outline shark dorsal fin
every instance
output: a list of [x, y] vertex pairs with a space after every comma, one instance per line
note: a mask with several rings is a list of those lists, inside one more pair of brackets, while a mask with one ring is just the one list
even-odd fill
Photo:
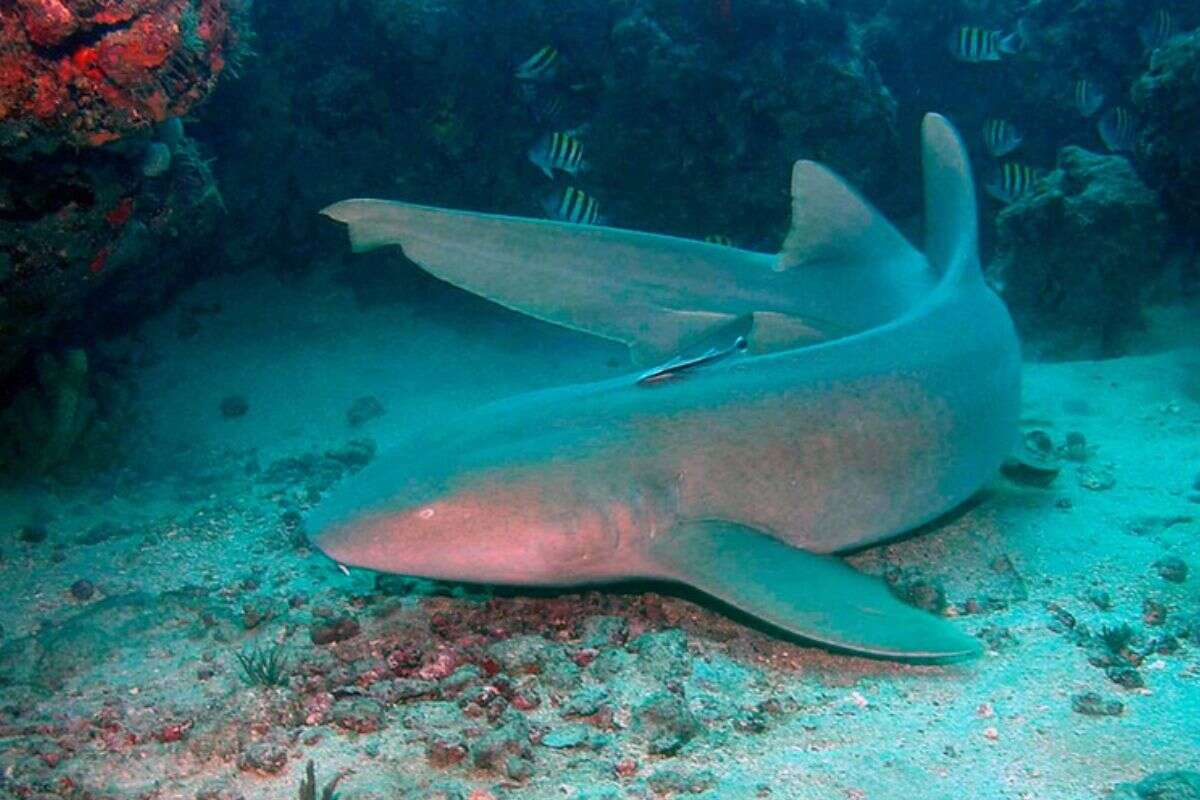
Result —
[[983, 280], [978, 253], [978, 235], [976, 193], [966, 149], [956, 131], [944, 117], [929, 113], [922, 122], [922, 151], [925, 197], [925, 250], [928, 261], [941, 278], [955, 284]]
[[791, 227], [776, 261], [776, 270], [811, 266], [876, 264], [883, 268], [896, 263], [915, 264], [924, 260], [893, 226], [832, 171], [812, 161], [802, 160], [794, 164], [791, 184], [792, 212]]

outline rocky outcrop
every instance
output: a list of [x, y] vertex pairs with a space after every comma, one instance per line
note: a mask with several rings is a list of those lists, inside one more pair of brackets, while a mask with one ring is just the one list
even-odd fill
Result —
[[1167, 222], [1154, 193], [1141, 181], [1130, 162], [1123, 157], [1099, 155], [1077, 147], [1066, 147], [1059, 154], [1056, 170], [1040, 181], [1034, 191], [999, 213], [997, 220], [997, 254], [989, 269], [992, 278], [1000, 285], [1031, 355], [1047, 357], [1096, 357], [1118, 353], [1123, 335], [1140, 322], [1141, 300], [1163, 269]]
[[1200, 229], [1200, 141], [1195, 133], [1200, 127], [1200, 30], [1178, 37], [1153, 53], [1147, 70], [1132, 87], [1132, 98], [1143, 121], [1138, 155], [1152, 185], [1160, 190], [1169, 211], [1181, 227], [1194, 231]]

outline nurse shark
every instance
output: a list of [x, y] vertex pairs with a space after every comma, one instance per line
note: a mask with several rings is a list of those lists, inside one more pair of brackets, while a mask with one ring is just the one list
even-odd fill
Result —
[[945, 118], [929, 114], [921, 130], [927, 222], [924, 256], [830, 171], [804, 160], [793, 167], [793, 225], [779, 255], [767, 256], [664, 236], [368, 200], [343, 200], [323, 212], [347, 225], [356, 250], [396, 244], [431, 273], [519, 311], [630, 344], [636, 359], [663, 357], [661, 366], [598, 382], [536, 391], [447, 416], [440, 424], [417, 431], [336, 489], [307, 515], [306, 527], [315, 546], [345, 565], [440, 579], [510, 584], [563, 586], [656, 578], [688, 584], [781, 630], [836, 649], [883, 658], [946, 662], [976, 655], [980, 645], [951, 622], [902, 603], [881, 582], [846, 565], [836, 554], [883, 541], [936, 519], [967, 500], [992, 478], [1016, 441], [1020, 383], [1019, 347], [1009, 315], [982, 275], [977, 250], [975, 191], [962, 141]]

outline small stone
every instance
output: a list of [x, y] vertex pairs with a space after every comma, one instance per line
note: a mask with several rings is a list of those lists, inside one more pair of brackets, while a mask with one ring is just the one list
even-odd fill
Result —
[[1105, 671], [1107, 677], [1114, 683], [1127, 689], [1137, 689], [1145, 687], [1143, 676], [1132, 666], [1119, 664], [1108, 667]]
[[572, 716], [589, 716], [596, 713], [609, 698], [609, 692], [601, 685], [586, 687], [572, 695], [560, 708], [560, 715], [565, 717]]
[[357, 428], [369, 421], [385, 414], [386, 410], [380, 400], [373, 396], [366, 396], [355, 399], [347, 412], [347, 420], [350, 426]]
[[331, 715], [332, 722], [343, 730], [361, 734], [376, 732], [383, 727], [382, 717], [383, 713], [383, 708], [381, 704], [372, 699], [364, 697], [350, 697], [337, 700], [334, 704]]
[[577, 747], [586, 743], [589, 737], [590, 729], [585, 725], [579, 723], [550, 731], [542, 737], [541, 744], [554, 749], [565, 749]]
[[532, 752], [529, 742], [529, 731], [528, 724], [522, 716], [511, 711], [505, 724], [485, 734], [473, 743], [470, 749], [472, 762], [476, 768], [508, 772], [508, 758], [514, 756], [523, 760], [532, 759]]
[[635, 709], [633, 716], [635, 730], [646, 737], [649, 754], [672, 755], [704, 729], [681, 697], [672, 693], [660, 691], [653, 694]]
[[343, 618], [330, 622], [314, 624], [309, 632], [312, 643], [319, 645], [325, 645], [345, 640], [357, 636], [361, 629], [356, 621], [348, 617]]
[[1186, 581], [1188, 574], [1188, 566], [1183, 560], [1175, 556], [1167, 556], [1155, 562], [1153, 566], [1162, 579], [1174, 583], [1182, 583]]
[[1154, 626], [1162, 625], [1166, 621], [1168, 613], [1166, 606], [1162, 603], [1151, 598], [1144, 598], [1142, 608], [1142, 618], [1145, 625]]
[[1092, 450], [1083, 434], [1078, 431], [1072, 431], [1067, 434], [1067, 439], [1063, 441], [1062, 447], [1058, 447], [1058, 454], [1069, 461], [1086, 461], [1092, 454]]
[[19, 541], [31, 544], [41, 543], [47, 539], [48, 535], [47, 529], [41, 525], [23, 525], [18, 530], [17, 537]]
[[1108, 800], [1200, 800], [1200, 772], [1179, 770], [1153, 773], [1136, 784], [1117, 784]]
[[892, 567], [885, 572], [885, 579], [894, 594], [903, 600], [920, 608], [939, 614], [945, 611], [948, 605], [944, 588], [939, 581], [925, 576], [916, 568], [899, 569]]
[[1105, 491], [1113, 488], [1116, 482], [1112, 467], [1094, 467], [1085, 465], [1078, 468], [1077, 473], [1077, 482], [1082, 488], [1092, 491]]
[[429, 764], [435, 768], [443, 769], [456, 765], [464, 760], [468, 752], [465, 743], [458, 737], [451, 738], [435, 737], [428, 742], [426, 748], [426, 757]]
[[253, 604], [247, 604], [243, 606], [242, 622], [243, 626], [247, 630], [252, 630], [271, 618], [273, 615], [269, 608]]
[[238, 759], [239, 770], [258, 773], [264, 775], [274, 775], [280, 773], [286, 765], [288, 758], [287, 748], [281, 743], [269, 740], [250, 743], [242, 752]]
[[686, 771], [668, 767], [664, 767], [654, 772], [647, 780], [648, 785], [656, 792], [662, 794], [699, 794], [706, 791], [715, 784], [715, 776], [710, 770]]
[[89, 600], [95, 595], [95, 587], [93, 583], [85, 579], [81, 579], [74, 582], [70, 587], [70, 593], [73, 598], [82, 602]]
[[221, 399], [219, 407], [221, 416], [226, 419], [233, 419], [242, 417], [246, 415], [249, 409], [249, 404], [247, 399], [241, 395], [231, 395]]
[[1066, 434], [1064, 443], [1059, 449], [1059, 454], [1064, 458], [1068, 460], [1081, 462], [1087, 460], [1091, 454], [1091, 450], [1084, 435], [1076, 431], [1071, 431]]
[[1073, 710], [1078, 713], [1089, 716], [1116, 716], [1121, 714], [1124, 708], [1123, 703], [1114, 699], [1106, 699], [1094, 691], [1080, 694], [1072, 695], [1071, 704]]
[[1106, 611], [1111, 610], [1113, 603], [1111, 596], [1107, 591], [1100, 589], [1091, 589], [1087, 595], [1087, 599], [1100, 610]]
[[510, 755], [505, 760], [504, 774], [511, 780], [518, 781], [526, 781], [533, 777], [534, 771], [532, 763], [528, 760], [514, 755]]
[[623, 645], [628, 638], [629, 628], [628, 620], [623, 617], [613, 616], [594, 616], [586, 619], [583, 624], [581, 634], [581, 643], [583, 647], [597, 649], [615, 645]]
[[126, 526], [122, 526], [107, 520], [96, 524], [76, 540], [79, 545], [96, 545], [111, 540], [125, 538], [131, 536], [135, 533], [134, 529]]

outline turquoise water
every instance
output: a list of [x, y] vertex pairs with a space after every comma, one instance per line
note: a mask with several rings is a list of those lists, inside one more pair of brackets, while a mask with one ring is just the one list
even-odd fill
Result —
[[1198, 15], [1187, 3], [617, 2], [244, 4], [205, 2], [32, 5], [0, 11], [0, 688], [0, 797], [181, 798], [592, 798], [1189, 797], [1200, 791], [1195, 539], [1200, 498], [1200, 364], [1195, 233]]

